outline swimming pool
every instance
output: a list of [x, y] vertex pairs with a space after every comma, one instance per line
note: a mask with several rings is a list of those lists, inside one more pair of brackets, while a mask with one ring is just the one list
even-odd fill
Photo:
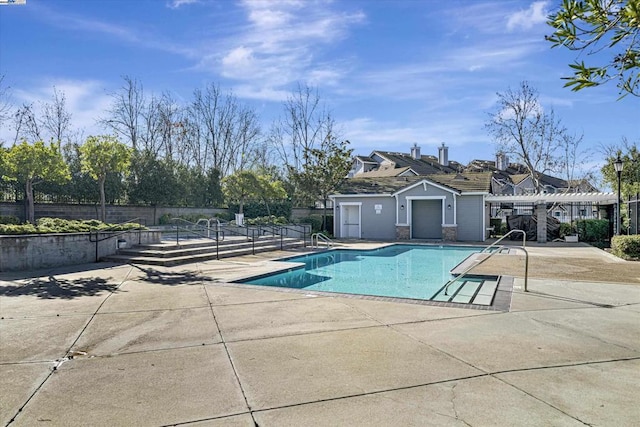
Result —
[[472, 253], [479, 252], [481, 248], [457, 246], [434, 246], [398, 244], [372, 250], [334, 250], [290, 258], [283, 261], [304, 263], [304, 265], [287, 271], [242, 280], [237, 282], [247, 284], [364, 295], [430, 300], [438, 293], [446, 282], [452, 278], [450, 271]]

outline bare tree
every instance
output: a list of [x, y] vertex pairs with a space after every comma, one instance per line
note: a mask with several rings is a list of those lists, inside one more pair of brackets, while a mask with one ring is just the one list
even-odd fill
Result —
[[223, 178], [242, 168], [250, 151], [258, 139], [260, 132], [257, 118], [254, 111], [239, 104], [237, 98], [231, 93], [223, 94], [218, 86], [212, 83], [203, 88], [195, 90], [193, 100], [187, 110], [187, 119], [182, 123], [186, 130], [187, 142], [195, 164], [202, 172], [211, 169], [217, 169]]
[[37, 120], [32, 103], [30, 104], [25, 103], [17, 109], [14, 118], [14, 125], [15, 129], [14, 144], [21, 140], [42, 141], [43, 139], [39, 124], [39, 120]]
[[540, 180], [541, 174], [560, 171], [564, 163], [561, 152], [566, 131], [552, 109], [548, 112], [543, 109], [538, 100], [538, 92], [526, 82], [521, 82], [519, 87], [515, 90], [509, 89], [503, 93], [498, 93], [497, 111], [491, 114], [490, 120], [484, 125], [488, 132], [494, 139], [497, 145], [497, 150], [514, 157], [525, 166], [532, 179], [536, 192], [540, 192], [542, 188]]
[[184, 109], [174, 100], [170, 93], [164, 92], [158, 104], [157, 110], [159, 117], [159, 127], [161, 135], [161, 151], [166, 159], [170, 159], [174, 160], [174, 155], [177, 155], [181, 150], [181, 141], [184, 135], [182, 123]]
[[66, 97], [64, 92], [60, 92], [53, 86], [53, 98], [51, 103], [41, 103], [41, 113], [40, 126], [43, 131], [48, 133], [49, 137], [58, 142], [69, 142], [71, 127], [71, 115], [66, 108]]
[[0, 74], [0, 128], [4, 127], [4, 123], [10, 119], [12, 115], [13, 106], [11, 100], [10, 91], [10, 87], [5, 84], [5, 76]]
[[563, 173], [568, 185], [566, 191], [570, 192], [589, 191], [589, 188], [585, 188], [587, 183], [595, 183], [596, 177], [592, 166], [588, 164], [589, 159], [592, 158], [592, 151], [583, 149], [582, 145], [584, 134], [571, 134], [566, 132], [561, 136], [560, 155], [560, 169]]
[[335, 122], [331, 114], [321, 104], [321, 99], [317, 90], [306, 85], [299, 84], [297, 88], [284, 103], [284, 116], [274, 123], [269, 136], [269, 140], [284, 164], [297, 170], [301, 169], [305, 163], [304, 153], [321, 145], [330, 135], [337, 137]]
[[100, 123], [106, 128], [112, 131], [122, 139], [130, 144], [134, 149], [138, 149], [138, 141], [140, 134], [140, 123], [145, 105], [144, 93], [142, 83], [135, 79], [128, 76], [123, 76], [124, 83], [120, 90], [111, 94], [113, 101], [111, 107], [107, 113], [107, 117], [100, 119]]

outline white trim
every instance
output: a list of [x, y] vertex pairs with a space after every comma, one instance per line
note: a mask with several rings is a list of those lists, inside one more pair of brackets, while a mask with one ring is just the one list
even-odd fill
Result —
[[347, 238], [343, 234], [343, 228], [344, 206], [358, 206], [358, 227], [357, 238], [359, 239], [361, 238], [362, 218], [362, 202], [340, 202], [339, 207], [340, 205], [340, 214], [339, 218], [340, 232], [340, 238]]
[[381, 193], [377, 194], [339, 194], [329, 195], [328, 198], [331, 199], [339, 198], [343, 197], [348, 198], [359, 198], [380, 197], [390, 197], [394, 196], [394, 194], [386, 193]]
[[427, 179], [423, 179], [409, 186], [403, 188], [393, 193], [392, 195], [397, 195], [407, 191], [423, 184], [426, 192], [426, 186], [427, 184], [431, 186], [453, 194], [460, 194], [460, 192], [436, 183]]

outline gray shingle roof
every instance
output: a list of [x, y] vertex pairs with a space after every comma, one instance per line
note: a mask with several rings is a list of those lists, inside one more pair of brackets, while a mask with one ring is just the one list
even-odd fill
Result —
[[391, 177], [363, 178], [357, 177], [344, 180], [334, 193], [335, 195], [378, 194], [391, 194], [424, 180], [445, 186], [455, 191], [462, 192], [484, 192], [489, 193], [491, 189], [491, 172], [484, 172], [482, 173], [442, 174], [434, 174], [427, 176], [403, 177]]

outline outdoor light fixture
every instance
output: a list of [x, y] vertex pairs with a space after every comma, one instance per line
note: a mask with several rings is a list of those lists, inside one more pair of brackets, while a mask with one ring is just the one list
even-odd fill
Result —
[[447, 206], [447, 210], [448, 208], [450, 210], [452, 206], [450, 205], [452, 204], [448, 204]]
[[401, 210], [404, 210], [405, 206], [402, 204], [400, 207]]
[[617, 174], [618, 193], [617, 202], [617, 225], [616, 234], [619, 235], [621, 234], [621, 180], [621, 176], [624, 166], [624, 164], [618, 153], [617, 159], [614, 162], [614, 167]]

